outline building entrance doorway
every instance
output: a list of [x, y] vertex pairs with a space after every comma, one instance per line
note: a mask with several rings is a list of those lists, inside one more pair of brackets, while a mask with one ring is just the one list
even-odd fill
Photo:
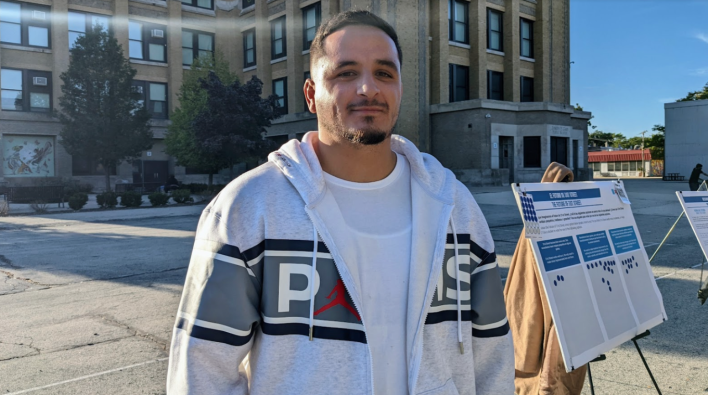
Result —
[[512, 183], [514, 182], [514, 137], [510, 136], [499, 136], [500, 152], [500, 168], [509, 169], [509, 182]]

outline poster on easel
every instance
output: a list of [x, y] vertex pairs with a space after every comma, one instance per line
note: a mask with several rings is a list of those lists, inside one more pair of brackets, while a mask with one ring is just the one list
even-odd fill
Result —
[[538, 267], [556, 328], [566, 370], [570, 372], [660, 323], [667, 319], [661, 294], [657, 286], [631, 210], [631, 203], [621, 181], [604, 181], [600, 182], [554, 183], [525, 183], [512, 185], [513, 190]]
[[[677, 191], [676, 193], [678, 198], [704, 254], [708, 258], [707, 250], [708, 252], [708, 191], [697, 191]], [[702, 187], [707, 184], [703, 183]]]

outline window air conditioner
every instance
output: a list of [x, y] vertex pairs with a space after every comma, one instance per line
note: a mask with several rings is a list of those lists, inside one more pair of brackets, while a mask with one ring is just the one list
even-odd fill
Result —
[[42, 20], [46, 20], [46, 13], [42, 11], [33, 10], [32, 13], [32, 19]]
[[47, 78], [45, 77], [33, 77], [33, 85], [40, 86], [47, 86], [48, 82]]
[[159, 29], [153, 29], [151, 32], [151, 36], [157, 38], [164, 38], [164, 31]]

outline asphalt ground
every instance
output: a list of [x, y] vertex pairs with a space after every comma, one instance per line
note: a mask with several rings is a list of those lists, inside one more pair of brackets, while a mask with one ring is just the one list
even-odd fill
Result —
[[[128, 209], [4, 217], [0, 219], [0, 394], [164, 394], [168, 347], [201, 205], [179, 207]], [[649, 337], [638, 341], [663, 394], [703, 394], [708, 392], [708, 318], [708, 306], [700, 306], [696, 298], [703, 255], [686, 219], [682, 219], [653, 262], [652, 266], [669, 320], [652, 329]], [[625, 184], [647, 253], [651, 255], [681, 212], [674, 191], [686, 189], [686, 184], [653, 180], [626, 180]], [[656, 393], [633, 344], [629, 342], [607, 353], [607, 360], [591, 364], [596, 394], [652, 394]], [[522, 228], [520, 218], [509, 187], [471, 189], [490, 224], [504, 278]], [[583, 394], [591, 394], [587, 383]]]

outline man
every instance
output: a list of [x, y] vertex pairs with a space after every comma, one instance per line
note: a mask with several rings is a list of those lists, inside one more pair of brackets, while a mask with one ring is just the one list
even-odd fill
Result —
[[420, 153], [410, 141], [392, 134], [398, 116], [402, 94], [401, 52], [396, 33], [384, 20], [366, 11], [349, 11], [335, 16], [319, 28], [310, 51], [312, 78], [305, 83], [304, 92], [310, 112], [318, 114], [318, 132], [307, 133], [301, 142], [292, 140], [269, 156], [269, 162], [232, 182], [203, 210], [173, 336], [167, 384], [168, 393], [219, 394], [513, 394], [513, 352], [493, 243], [486, 221], [468, 190], [431, 156]]
[[691, 191], [697, 191], [700, 186], [700, 182], [703, 181], [700, 177], [701, 174], [708, 176], [708, 174], [702, 172], [702, 164], [698, 163], [694, 169], [693, 169], [689, 179], [689, 186]]

